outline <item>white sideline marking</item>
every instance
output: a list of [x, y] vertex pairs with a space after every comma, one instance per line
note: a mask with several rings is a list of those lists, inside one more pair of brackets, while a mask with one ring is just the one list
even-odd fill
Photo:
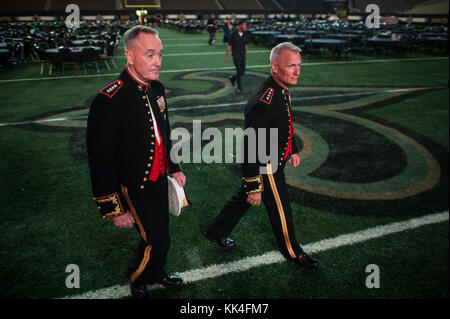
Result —
[[[209, 55], [224, 55], [224, 52], [196, 52], [194, 53], [174, 53], [170, 54], [166, 53], [163, 56], [163, 58], [167, 57], [188, 56]], [[260, 53], [268, 53], [271, 51], [269, 50], [253, 50], [251, 51], [247, 51], [247, 54]], [[124, 60], [127, 58], [123, 55], [117, 55], [113, 58], [116, 60]], [[32, 63], [40, 63], [40, 61], [35, 60], [37, 61], [29, 61]]]
[[83, 116], [65, 117], [48, 119], [38, 120], [27, 121], [4, 123], [0, 123], [0, 127], [5, 126], [15, 126], [19, 125], [32, 124], [32, 123], [36, 124], [54, 122], [60, 122], [73, 120], [78, 119], [87, 119], [88, 116], [86, 115], [87, 116]]
[[[302, 63], [302, 66], [331, 65], [336, 64], [347, 64], [370, 63], [399, 62], [406, 61], [418, 61], [433, 60], [448, 59], [448, 57], [434, 57], [432, 58], [418, 58], [398, 59], [372, 60], [342, 61], [326, 62], [306, 63]], [[95, 77], [108, 77], [117, 76], [119, 72], [113, 73], [97, 74], [89, 75], [67, 76], [30, 78], [14, 79], [0, 80], [0, 83], [20, 82], [27, 81], [55, 80], [64, 79], [90, 78]], [[168, 70], [159, 71], [162, 73], [167, 73], [190, 72], [204, 71], [225, 70], [233, 70], [235, 69], [234, 65], [229, 67], [208, 68], [190, 69]], [[271, 66], [269, 64], [260, 65], [246, 66], [247, 69], [258, 68], [268, 68]]]
[[[386, 93], [392, 93], [405, 92], [411, 89], [389, 89], [387, 90], [375, 90], [360, 92], [345, 93], [328, 95], [316, 96], [311, 96], [295, 98], [292, 98], [292, 101], [299, 101], [319, 99], [326, 99], [331, 98], [353, 96], [366, 95]], [[38, 120], [15, 122], [9, 122], [0, 123], [0, 127], [5, 126], [13, 126], [29, 124], [37, 124], [51, 122], [58, 122], [69, 121], [77, 119], [87, 119], [88, 115], [84, 116], [64, 117], [57, 118]], [[199, 105], [186, 107], [170, 108], [168, 112], [183, 111], [198, 109], [203, 109], [218, 108], [230, 106], [245, 105], [248, 101], [240, 101], [242, 102], [227, 103], [215, 104]], [[433, 89], [432, 87], [427, 89]]]
[[[312, 243], [303, 246], [304, 250], [312, 254], [340, 247], [347, 246], [392, 234], [421, 227], [421, 226], [443, 222], [449, 220], [449, 212], [447, 211], [442, 213], [438, 213], [408, 220], [375, 227], [364, 230], [338, 236], [334, 238], [327, 239]], [[242, 272], [257, 267], [283, 262], [287, 260], [277, 251], [271, 251], [259, 256], [249, 257], [233, 262], [212, 265], [197, 269], [190, 270], [176, 274], [182, 277], [185, 283], [190, 283], [202, 280], [215, 278], [235, 272]], [[111, 287], [88, 292], [82, 294], [64, 297], [64, 299], [116, 299], [130, 297], [129, 285], [116, 285]], [[162, 289], [160, 285], [155, 285], [152, 289]]]
[[[359, 92], [345, 93], [327, 95], [311, 96], [295, 98], [292, 98], [292, 101], [302, 101], [318, 99], [324, 99], [340, 97], [356, 96], [386, 93], [393, 93], [406, 92], [411, 89], [398, 89], [376, 90]], [[88, 117], [86, 114], [85, 116], [63, 117], [59, 118], [45, 119], [34, 120], [30, 121], [14, 122], [9, 122], [0, 123], [0, 127], [5, 126], [13, 126], [29, 124], [37, 124], [51, 122], [58, 122], [69, 121], [77, 119], [87, 119]], [[245, 105], [248, 101], [243, 101], [239, 102], [216, 104], [199, 105], [186, 107], [170, 108], [168, 112], [183, 111], [198, 109], [202, 109], [219, 108], [231, 106]], [[442, 87], [430, 87], [429, 89], [438, 89]]]
[[196, 43], [180, 44], [165, 44], [164, 47], [180, 47], [197, 46], [211, 46], [208, 44], [203, 42], [201, 43]]
[[[355, 96], [376, 94], [387, 93], [394, 93], [405, 92], [411, 90], [406, 88], [407, 89], [396, 89], [378, 90], [374, 90], [361, 92], [343, 93], [327, 95], [308, 96], [304, 97], [292, 98], [292, 101], [302, 101], [318, 99], [326, 99], [340, 97], [346, 97]], [[244, 105], [248, 102], [246, 101], [242, 101], [240, 102], [228, 103], [205, 105], [201, 105], [186, 107], [170, 108], [169, 111], [183, 111], [195, 109], [215, 108], [231, 106]]]
[[[207, 55], [224, 55], [224, 52], [203, 52], [199, 53], [174, 53], [170, 54], [166, 53], [163, 54], [163, 58], [165, 57], [184, 56], [188, 56]], [[247, 54], [260, 53], [268, 53], [272, 50], [251, 50], [247, 51]], [[124, 56], [116, 56], [115, 59], [121, 60], [127, 58]]]

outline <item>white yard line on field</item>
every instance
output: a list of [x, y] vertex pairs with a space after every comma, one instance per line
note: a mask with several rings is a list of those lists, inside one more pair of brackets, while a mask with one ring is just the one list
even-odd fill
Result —
[[[318, 99], [325, 99], [342, 97], [359, 96], [375, 94], [390, 93], [405, 92], [411, 89], [389, 89], [387, 90], [374, 90], [359, 92], [345, 93], [317, 96], [311, 96], [295, 98], [292, 98], [292, 101], [304, 101]], [[81, 115], [83, 116], [66, 117], [62, 117], [47, 119], [41, 119], [28, 121], [14, 122], [8, 122], [0, 123], [0, 127], [5, 126], [13, 126], [31, 124], [39, 124], [53, 122], [60, 122], [76, 120], [80, 120], [87, 119], [87, 115]], [[241, 102], [228, 103], [199, 105], [183, 107], [174, 108], [170, 108], [168, 112], [185, 111], [197, 109], [210, 109], [227, 107], [232, 106], [244, 105], [248, 102], [244, 101], [239, 101]]]
[[[335, 237], [308, 244], [303, 246], [304, 250], [313, 254], [332, 249], [351, 245], [412, 229], [427, 225], [448, 221], [449, 219], [449, 211], [440, 213], [432, 214], [403, 221], [375, 227]], [[188, 270], [178, 274], [187, 284], [207, 279], [211, 279], [232, 273], [245, 271], [253, 268], [284, 262], [286, 259], [277, 251], [271, 251], [259, 256], [249, 257], [233, 262], [212, 265], [196, 269]], [[66, 299], [114, 299], [130, 297], [129, 285], [115, 285], [115, 286], [87, 292], [82, 294], [64, 297]], [[161, 286], [155, 284], [154, 289], [161, 289]]]
[[164, 47], [179, 47], [196, 46], [211, 46], [207, 43], [188, 43], [186, 44], [164, 44]]
[[[321, 62], [311, 63], [302, 63], [302, 66], [333, 65], [338, 64], [349, 64], [372, 63], [399, 62], [422, 61], [431, 60], [435, 60], [448, 59], [448, 57], [436, 57], [432, 58], [418, 58], [396, 59], [384, 59], [368, 60], [346, 61]], [[65, 76], [49, 77], [30, 78], [12, 79], [0, 80], [0, 83], [22, 82], [27, 81], [59, 80], [70, 79], [100, 77], [110, 77], [117, 76], [118, 72], [116, 73], [95, 74], [91, 75]], [[226, 70], [235, 70], [234, 66], [227, 67], [207, 68], [187, 69], [167, 70], [163, 70], [159, 73], [167, 73], [190, 72], [203, 71]], [[263, 65], [252, 65], [246, 66], [247, 69], [260, 68], [269, 68], [270, 66], [268, 63]]]
[[[195, 53], [168, 53], [164, 53], [163, 58], [167, 57], [182, 56], [189, 56], [208, 55], [221, 55], [225, 56], [224, 52], [197, 52]], [[268, 53], [271, 51], [269, 50], [253, 50], [251, 51], [247, 51], [247, 54], [260, 53]], [[117, 60], [126, 59], [126, 57], [124, 56], [116, 56], [115, 59]]]
[[[225, 52], [195, 52], [191, 53], [165, 53], [162, 58], [168, 57], [189, 56], [210, 55], [221, 55], [225, 56]], [[247, 51], [247, 54], [262, 53], [268, 53], [271, 51], [269, 50], [250, 50], [252, 51]], [[122, 55], [118, 54], [113, 58], [116, 60], [124, 60], [126, 59], [125, 55]], [[40, 63], [40, 61], [31, 61], [31, 63]]]

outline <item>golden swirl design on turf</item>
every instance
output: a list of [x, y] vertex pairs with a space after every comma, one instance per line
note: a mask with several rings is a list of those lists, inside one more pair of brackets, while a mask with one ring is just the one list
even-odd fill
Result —
[[391, 200], [404, 198], [416, 195], [429, 190], [435, 186], [439, 182], [441, 173], [439, 164], [430, 152], [424, 147], [409, 137], [392, 128], [358, 117], [350, 115], [343, 115], [349, 118], [361, 120], [381, 128], [392, 133], [411, 145], [417, 150], [418, 150], [425, 160], [427, 165], [427, 174], [419, 183], [412, 185], [406, 188], [394, 191], [380, 192], [348, 192], [324, 188], [309, 185], [289, 177], [286, 179], [288, 184], [313, 193], [346, 199], [371, 200]]
[[[312, 185], [304, 182], [291, 176], [290, 171], [300, 169], [301, 165], [296, 169], [287, 165], [286, 179], [288, 184], [294, 187], [305, 190], [312, 193], [328, 196], [336, 198], [358, 200], [392, 200], [410, 197], [427, 191], [434, 187], [439, 181], [441, 176], [441, 170], [438, 162], [430, 152], [425, 147], [406, 135], [395, 129], [359, 116], [342, 113], [338, 111], [344, 110], [360, 108], [376, 102], [386, 101], [416, 91], [425, 90], [421, 88], [406, 89], [399, 93], [392, 93], [382, 97], [378, 97], [359, 103], [352, 105], [333, 107], [318, 107], [313, 110], [325, 116], [330, 116], [332, 115], [347, 119], [352, 122], [357, 122], [366, 128], [375, 127], [400, 139], [419, 153], [424, 160], [427, 172], [424, 178], [413, 184], [398, 190], [388, 190], [381, 192], [373, 192], [345, 191], [331, 188]], [[302, 161], [313, 155], [314, 144], [311, 138], [298, 128], [295, 132], [296, 136], [302, 141], [303, 146], [299, 154]], [[227, 120], [244, 120], [243, 115], [231, 114], [217, 114], [216, 117], [195, 118], [205, 123], [212, 123], [223, 122]], [[179, 117], [173, 120], [173, 124], [180, 123], [191, 123], [192, 119], [183, 119]]]
[[[421, 156], [420, 164], [424, 173], [423, 176], [419, 174], [410, 178], [408, 186], [404, 181], [391, 187], [380, 187], [374, 192], [369, 182], [360, 185], [348, 183], [347, 188], [339, 186], [347, 184], [311, 178], [307, 175], [296, 174], [302, 167], [293, 168], [288, 165], [286, 173], [288, 185], [316, 194], [344, 199], [361, 200], [392, 200], [410, 197], [431, 190], [441, 179], [441, 168], [435, 157], [422, 145], [410, 137], [393, 128], [354, 114], [350, 114], [344, 111], [359, 109], [378, 102], [388, 103], [392, 100], [416, 92], [422, 92], [430, 88], [407, 88], [395, 89], [391, 88], [325, 87], [314, 86], [316, 87], [293, 87], [291, 91], [296, 92], [304, 90], [309, 90], [306, 100], [320, 98], [324, 91], [341, 92], [345, 96], [349, 91], [355, 93], [355, 98], [349, 103], [345, 102], [337, 105], [322, 105], [300, 110], [304, 112], [309, 112], [322, 116], [338, 118], [381, 133], [386, 138], [394, 137], [393, 141], [401, 148], [400, 141]], [[209, 72], [202, 71], [183, 75], [181, 79], [185, 81], [216, 81], [215, 90], [203, 93], [185, 94], [168, 98], [169, 108], [175, 104], [177, 109], [182, 110], [177, 104], [185, 101], [203, 99], [207, 100], [218, 99], [233, 93], [233, 88], [227, 79], [228, 71], [215, 71], [215, 73], [223, 73], [224, 77], [220, 78]], [[88, 108], [80, 109], [52, 115], [33, 121], [34, 124], [57, 127], [73, 127], [85, 128]], [[212, 107], [209, 115], [201, 116], [187, 117], [172, 115], [171, 120], [172, 127], [178, 123], [190, 124], [194, 120], [201, 120], [205, 125], [230, 120], [244, 121], [242, 113], [221, 113], [222, 107]], [[318, 155], [314, 152], [318, 138], [314, 139], [297, 121], [295, 135], [302, 141], [303, 146], [300, 152], [300, 157], [303, 162], [313, 159]], [[246, 73], [262, 78], [268, 75], [257, 72], [250, 71]], [[373, 90], [372, 95], [364, 95], [366, 90]], [[293, 102], [294, 111], [296, 102], [294, 97]], [[318, 90], [323, 92], [315, 94]], [[243, 103], [238, 109], [241, 110]], [[379, 184], [384, 185], [382, 180]], [[172, 87], [173, 92], [177, 92]]]

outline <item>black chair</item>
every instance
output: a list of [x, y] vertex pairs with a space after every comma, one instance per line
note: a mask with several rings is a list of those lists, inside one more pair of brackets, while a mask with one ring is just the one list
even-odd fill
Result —
[[38, 56], [33, 53], [35, 53], [33, 49], [33, 45], [32, 40], [28, 39], [27, 39], [23, 42], [24, 48], [24, 58], [30, 58], [34, 62], [37, 57]]
[[116, 48], [113, 41], [106, 47], [106, 51], [105, 53], [100, 55], [100, 57], [104, 62], [108, 70], [110, 70], [110, 65], [109, 67], [108, 61], [110, 61], [113, 65], [116, 70], [117, 68], [117, 66], [114, 59]]
[[41, 63], [40, 73], [42, 76], [44, 69], [44, 68], [47, 64], [49, 67], [49, 75], [53, 74], [52, 73], [52, 69], [53, 63], [44, 50], [39, 46], [35, 46], [34, 49], [34, 50], [38, 56]]
[[8, 49], [0, 49], [0, 67], [2, 68], [6, 68], [7, 60], [10, 58], [11, 54], [10, 50]]
[[21, 43], [15, 43], [17, 44], [13, 44], [12, 46], [11, 53], [12, 51], [11, 57], [6, 61], [9, 63], [13, 65], [24, 65], [24, 45]]
[[74, 65], [77, 70], [79, 71], [80, 69], [77, 61], [69, 48], [65, 47], [63, 47], [58, 50], [60, 54], [62, 60], [61, 64], [61, 68], [63, 75], [64, 73], [64, 65]]
[[81, 57], [81, 62], [83, 66], [84, 72], [86, 74], [87, 74], [86, 67], [86, 65], [94, 64], [95, 65], [97, 69], [97, 73], [100, 73], [99, 67], [97, 61], [99, 57], [98, 58], [98, 53], [96, 52], [94, 48], [85, 48], [82, 50]]

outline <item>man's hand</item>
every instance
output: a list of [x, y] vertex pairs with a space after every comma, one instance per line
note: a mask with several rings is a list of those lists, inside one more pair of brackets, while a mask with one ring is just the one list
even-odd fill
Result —
[[122, 228], [131, 228], [135, 222], [133, 217], [130, 212], [131, 211], [127, 211], [125, 214], [112, 218], [115, 226]]
[[298, 154], [292, 154], [290, 160], [289, 158], [289, 163], [293, 166], [295, 167], [299, 165], [300, 163], [300, 158]]
[[261, 202], [261, 192], [257, 192], [259, 193], [252, 193], [248, 195], [247, 202], [250, 204], [254, 206], [259, 206]]
[[173, 174], [173, 177], [177, 182], [180, 187], [184, 187], [185, 183], [186, 183], [186, 179], [185, 175], [181, 172], [178, 172]]

